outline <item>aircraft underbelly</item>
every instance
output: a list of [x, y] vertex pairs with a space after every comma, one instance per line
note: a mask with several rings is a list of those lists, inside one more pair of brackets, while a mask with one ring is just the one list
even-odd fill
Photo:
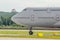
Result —
[[55, 21], [51, 19], [43, 19], [45, 20], [41, 19], [39, 20], [38, 20], [34, 22], [36, 26], [37, 25], [42, 26], [47, 26], [52, 25], [57, 21]]
[[51, 26], [56, 22], [52, 20], [40, 20], [39, 22], [35, 22], [36, 24], [34, 25], [43, 26]]

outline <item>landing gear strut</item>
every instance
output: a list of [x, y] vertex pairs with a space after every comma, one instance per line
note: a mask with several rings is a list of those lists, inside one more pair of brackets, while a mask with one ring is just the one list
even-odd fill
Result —
[[31, 26], [30, 28], [29, 35], [33, 35], [32, 28]]

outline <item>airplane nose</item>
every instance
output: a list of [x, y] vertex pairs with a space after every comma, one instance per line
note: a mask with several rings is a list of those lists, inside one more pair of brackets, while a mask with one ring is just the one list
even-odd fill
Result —
[[11, 19], [14, 23], [15, 21], [16, 20], [14, 16], [12, 16]]
[[19, 20], [17, 19], [17, 15], [15, 15], [11, 17], [11, 19], [14, 23], [19, 24]]

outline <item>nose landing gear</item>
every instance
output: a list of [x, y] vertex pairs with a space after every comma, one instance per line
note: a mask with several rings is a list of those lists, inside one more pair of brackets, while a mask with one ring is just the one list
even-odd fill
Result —
[[30, 27], [29, 35], [33, 35], [32, 27]]
[[33, 35], [33, 32], [31, 31], [29, 31], [29, 35]]

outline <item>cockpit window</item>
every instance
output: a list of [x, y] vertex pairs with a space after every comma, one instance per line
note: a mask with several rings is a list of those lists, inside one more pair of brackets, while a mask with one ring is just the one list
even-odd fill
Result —
[[24, 11], [28, 10], [26, 9], [22, 10]]

